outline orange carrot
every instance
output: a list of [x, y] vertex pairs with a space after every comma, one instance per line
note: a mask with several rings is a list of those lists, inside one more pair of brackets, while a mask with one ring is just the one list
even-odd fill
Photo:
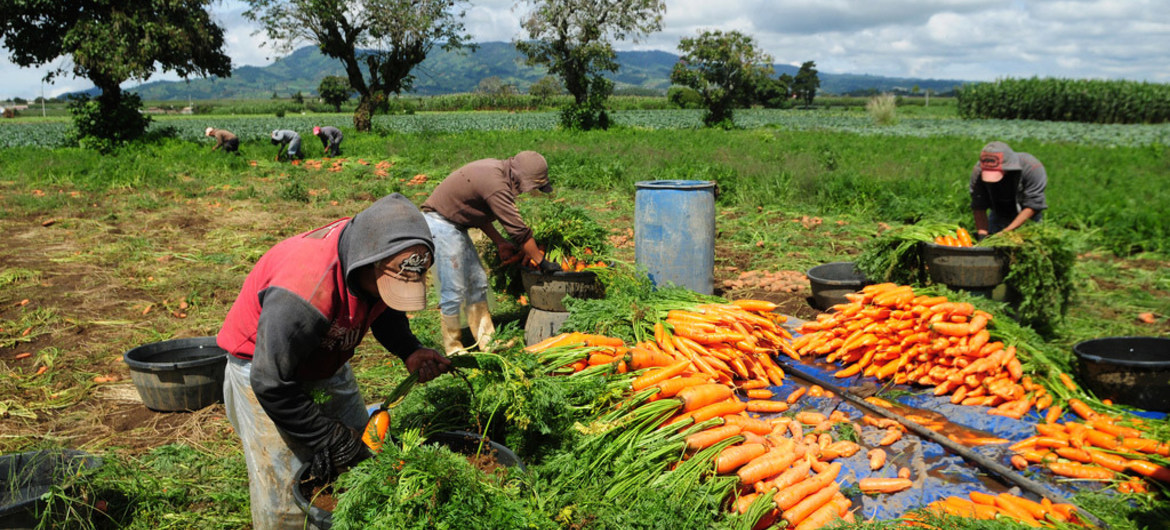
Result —
[[699, 423], [715, 417], [743, 412], [746, 408], [746, 404], [737, 399], [732, 398], [725, 401], [715, 403], [696, 410], [687, 414], [693, 418], [695, 423]]
[[838, 458], [847, 458], [855, 454], [860, 450], [860, 446], [853, 442], [845, 440], [834, 442], [823, 448], [821, 458], [823, 460], [829, 461]]
[[1094, 411], [1086, 404], [1082, 401], [1076, 398], [1072, 398], [1068, 400], [1068, 404], [1075, 414], [1086, 420], [1092, 420], [1097, 418], [1097, 413]]
[[[831, 482], [823, 488], [809, 495], [791, 507], [782, 512], [782, 518], [791, 525], [798, 525], [816, 511], [830, 502], [839, 491], [839, 487], [836, 482]], [[836, 506], [832, 504], [833, 514], [836, 515]]]
[[743, 390], [750, 390], [763, 388], [768, 386], [770, 384], [768, 382], [760, 379], [752, 379], [739, 384], [738, 387]]
[[778, 306], [772, 302], [762, 300], [748, 299], [743, 299], [739, 300], [733, 300], [731, 303], [747, 311], [768, 313], [776, 310]]
[[1078, 392], [1078, 388], [1071, 378], [1067, 373], [1061, 372], [1058, 377], [1060, 381], [1069, 391], [1074, 392]]
[[813, 411], [800, 411], [794, 417], [794, 419], [806, 425], [817, 425], [827, 420], [827, 418], [821, 413]]
[[1050, 462], [1046, 465], [1053, 473], [1063, 476], [1073, 478], [1095, 480], [1107, 480], [1113, 478], [1114, 472], [1101, 467], [1081, 464], [1073, 462]]
[[657, 383], [680, 374], [689, 368], [691, 363], [688, 361], [681, 361], [670, 366], [650, 371], [640, 376], [633, 381], [631, 386], [634, 391], [639, 391]]
[[655, 384], [652, 388], [658, 388], [659, 392], [654, 397], [658, 399], [673, 397], [686, 388], [710, 383], [710, 381], [707, 377], [691, 376], [686, 377], [676, 377], [665, 380]]
[[797, 524], [793, 530], [812, 530], [822, 528], [829, 525], [835, 520], [839, 519], [839, 506], [834, 502], [828, 502], [810, 514], [798, 524]]
[[1023, 457], [1019, 455], [1013, 455], [1010, 460], [1012, 465], [1018, 470], [1023, 470], [1027, 468], [1028, 464], [1027, 460]]
[[808, 496], [822, 489], [834, 481], [841, 469], [841, 462], [831, 464], [823, 471], [817, 474], [778, 492], [773, 499], [779, 510], [787, 510]]
[[787, 396], [786, 403], [790, 404], [796, 404], [794, 403], [808, 391], [808, 387], [800, 387]]
[[726, 424], [731, 424], [740, 426], [745, 433], [752, 433], [761, 435], [765, 435], [772, 432], [772, 426], [766, 422], [761, 420], [738, 414], [723, 415]]
[[896, 442], [902, 438], [902, 430], [894, 427], [887, 428], [887, 433], [879, 442], [879, 446], [889, 446]]
[[676, 398], [682, 401], [684, 405], [683, 412], [689, 412], [729, 398], [733, 395], [732, 389], [725, 385], [717, 383], [708, 383], [684, 388], [676, 394]]
[[586, 334], [584, 336], [586, 346], [593, 347], [621, 347], [625, 345], [624, 341], [619, 338], [610, 337], [602, 335]]
[[362, 439], [365, 444], [372, 452], [377, 453], [381, 452], [384, 442], [386, 434], [390, 424], [390, 418], [389, 413], [385, 410], [379, 409], [370, 416], [366, 427], [363, 432]]
[[755, 483], [754, 487], [755, 491], [762, 493], [774, 488], [778, 491], [782, 491], [785, 489], [806, 479], [811, 466], [811, 461], [807, 458], [798, 458], [798, 460], [789, 468], [776, 477], [769, 480]]
[[1061, 406], [1057, 405], [1049, 408], [1045, 415], [1045, 424], [1051, 424], [1055, 423], [1058, 418], [1063, 414], [1063, 410]]
[[763, 399], [765, 400], [773, 398], [774, 393], [767, 389], [752, 389], [746, 391], [747, 397], [754, 399]]
[[912, 480], [900, 478], [885, 478], [867, 477], [859, 480], [858, 486], [863, 493], [896, 493], [911, 488], [913, 484]]
[[898, 470], [897, 477], [902, 478], [909, 479], [911, 476], [911, 470], [907, 467], [902, 467]]
[[595, 352], [588, 357], [587, 364], [590, 366], [594, 366], [611, 363], [615, 360], [613, 356]]
[[771, 451], [753, 459], [739, 468], [737, 472], [741, 484], [750, 485], [779, 474], [789, 467], [797, 458], [795, 451], [785, 451], [780, 448], [776, 448]]
[[715, 460], [716, 473], [726, 473], [738, 469], [745, 464], [767, 452], [767, 448], [763, 444], [757, 443], [747, 443], [743, 444], [730, 446], [722, 450]]
[[525, 348], [525, 351], [531, 353], [538, 353], [544, 351], [553, 347], [577, 343], [584, 343], [583, 334], [575, 331], [570, 333], [563, 333], [549, 338], [529, 346]]
[[1170, 468], [1145, 460], [1135, 459], [1129, 461], [1128, 466], [1130, 470], [1149, 478], [1155, 479], [1165, 483], [1170, 483]]
[[634, 346], [630, 351], [630, 367], [635, 370], [639, 370], [648, 368], [669, 366], [675, 363], [674, 358], [660, 351], [656, 348], [651, 349], [646, 347]]
[[746, 404], [746, 410], [753, 412], [771, 413], [776, 412], [784, 412], [788, 410], [788, 404], [782, 401], [764, 400], [749, 400]]
[[740, 434], [742, 430], [738, 425], [723, 425], [689, 435], [685, 439], [688, 449], [694, 450], [698, 450], [706, 448], [727, 439]]
[[875, 448], [867, 452], [870, 468], [875, 471], [884, 467], [887, 457], [886, 453], [883, 449]]

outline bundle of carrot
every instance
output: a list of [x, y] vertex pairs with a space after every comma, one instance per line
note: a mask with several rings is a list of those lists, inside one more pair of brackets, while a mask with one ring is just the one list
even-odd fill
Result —
[[664, 321], [654, 325], [654, 341], [642, 341], [631, 350], [646, 361], [634, 360], [634, 369], [663, 362], [662, 355], [678, 361], [689, 361], [697, 372], [705, 374], [725, 383], [754, 381], [753, 385], [766, 386], [783, 385], [784, 372], [770, 357], [779, 352], [798, 358], [790, 344], [791, 336], [781, 325], [787, 318], [774, 312], [777, 306], [770, 302], [758, 300], [736, 300], [729, 304], [700, 304], [689, 310], [677, 309], [668, 311]]
[[971, 247], [974, 243], [969, 233], [966, 229], [959, 227], [956, 230], [954, 235], [939, 235], [934, 238], [934, 243], [938, 245], [960, 247]]
[[[574, 332], [565, 332], [524, 348], [529, 353], [542, 354], [547, 362], [559, 369], [566, 369], [574, 373], [579, 373], [591, 367], [601, 367], [600, 371], [610, 371], [623, 374], [628, 372], [628, 349], [622, 339], [603, 335]], [[560, 360], [549, 360], [555, 358]]]
[[1014, 346], [1006, 346], [1000, 341], [992, 341], [987, 326], [993, 315], [976, 309], [968, 302], [949, 302], [946, 297], [917, 296], [911, 287], [885, 283], [863, 287], [862, 292], [846, 295], [850, 302], [834, 306], [831, 313], [822, 314], [797, 329], [803, 335], [793, 340], [792, 347], [801, 355], [827, 356], [827, 361], [846, 365], [834, 375], [841, 378], [862, 374], [901, 384], [912, 383], [934, 387], [935, 396], [950, 395], [952, 403], [993, 407], [987, 413], [1019, 419], [1033, 408], [1041, 411], [1051, 405], [1053, 398], [1044, 387], [1025, 376]]
[[1076, 479], [1106, 481], [1119, 481], [1118, 490], [1130, 492], [1146, 492], [1146, 484], [1137, 476], [1126, 479], [1121, 473], [1130, 473], [1160, 482], [1164, 486], [1170, 485], [1170, 467], [1164, 465], [1170, 455], [1170, 444], [1150, 438], [1146, 432], [1133, 426], [1140, 419], [1127, 419], [1095, 411], [1078, 398], [1068, 399], [1069, 408], [1084, 422], [1055, 423], [1059, 413], [1057, 406], [1046, 418], [1046, 422], [1035, 426], [1038, 434], [1009, 446], [1017, 454], [1011, 459], [1014, 466], [1022, 470], [1030, 464], [1040, 464], [1056, 475]]
[[1007, 492], [994, 495], [973, 491], [969, 495], [969, 499], [953, 496], [930, 503], [926, 510], [960, 517], [984, 520], [1001, 519], [1011, 519], [1032, 527], [1051, 527], [1070, 524], [1083, 524], [1077, 517], [1074, 506], [1070, 504], [1055, 503], [1044, 497], [1039, 503]]

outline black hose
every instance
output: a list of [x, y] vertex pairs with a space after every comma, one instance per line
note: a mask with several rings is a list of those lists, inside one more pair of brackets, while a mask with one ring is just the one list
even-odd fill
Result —
[[[834, 393], [864, 411], [896, 421], [917, 435], [941, 445], [949, 451], [1018, 486], [1042, 498], [1047, 497], [1055, 503], [1072, 504], [1068, 500], [1045, 489], [1043, 485], [988, 457], [978, 453], [930, 429], [907, 418], [882, 407], [873, 405], [843, 388], [808, 373], [787, 359], [780, 357], [775, 360], [789, 373], [816, 384]], [[1077, 506], [1078, 516], [1101, 528], [1109, 528], [1107, 524], [1088, 511]]]

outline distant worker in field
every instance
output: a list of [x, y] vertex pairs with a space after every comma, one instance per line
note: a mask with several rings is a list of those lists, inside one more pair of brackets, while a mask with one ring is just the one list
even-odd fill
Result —
[[[478, 228], [497, 246], [500, 258], [505, 264], [524, 259], [523, 263], [534, 264], [543, 274], [562, 270], [559, 265], [546, 259], [533, 238], [532, 231], [522, 219], [516, 204], [518, 195], [537, 190], [547, 193], [552, 191], [545, 157], [533, 151], [524, 151], [508, 159], [484, 159], [469, 163], [454, 171], [439, 184], [421, 207], [434, 238], [436, 267], [440, 289], [441, 334], [444, 349], [449, 354], [462, 350], [460, 315], [461, 308], [465, 308], [469, 326], [479, 348], [486, 348], [495, 330], [487, 304], [488, 282], [486, 273], [468, 233], [469, 228]], [[497, 220], [511, 239], [503, 238], [493, 224]]]
[[309, 462], [311, 477], [327, 483], [347, 469], [372, 455], [360, 438], [370, 416], [349, 362], [368, 331], [388, 351], [401, 359], [406, 370], [424, 383], [449, 370], [450, 360], [435, 350], [423, 346], [411, 330], [407, 312], [422, 311], [426, 304], [425, 274], [433, 261], [433, 240], [419, 207], [400, 194], [387, 195], [355, 215], [281, 241], [267, 251], [248, 274], [217, 335], [216, 343], [228, 353], [223, 392], [227, 417], [242, 443], [248, 475], [253, 529], [304, 529], [307, 517], [295, 504], [291, 485], [297, 483], [297, 470]]
[[301, 146], [301, 138], [297, 132], [290, 130], [273, 130], [271, 136], [271, 141], [273, 145], [281, 146], [278, 149], [276, 159], [281, 160], [283, 156], [284, 146], [287, 145], [287, 157], [294, 160], [303, 158], [300, 148]]
[[976, 238], [980, 239], [995, 233], [1014, 230], [1030, 220], [1038, 222], [1042, 220], [1044, 211], [1047, 207], [1045, 195], [1047, 180], [1045, 168], [1037, 158], [1030, 154], [1013, 151], [1005, 142], [993, 141], [982, 148], [979, 161], [974, 167], [970, 175], [969, 191], [976, 230]]
[[321, 141], [325, 150], [325, 156], [332, 157], [336, 157], [341, 155], [340, 144], [343, 138], [342, 132], [338, 128], [330, 126], [323, 127], [317, 126], [313, 128], [313, 134], [318, 137]]
[[224, 129], [216, 129], [212, 127], [207, 127], [205, 131], [206, 136], [216, 138], [216, 143], [211, 150], [215, 151], [221, 148], [225, 152], [238, 154], [239, 140], [236, 135]]

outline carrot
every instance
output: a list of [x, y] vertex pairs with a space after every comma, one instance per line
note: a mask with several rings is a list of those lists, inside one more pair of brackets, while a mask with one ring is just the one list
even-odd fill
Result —
[[1045, 415], [1045, 424], [1054, 424], [1059, 417], [1063, 414], [1063, 410], [1061, 406], [1057, 405], [1049, 408]]
[[584, 338], [586, 346], [593, 347], [611, 347], [615, 348], [625, 346], [623, 339], [601, 335], [589, 334], [584, 334]]
[[576, 332], [570, 332], [554, 336], [529, 346], [525, 348], [525, 351], [531, 353], [538, 353], [554, 347], [583, 342], [584, 338], [583, 334]]
[[676, 398], [682, 401], [684, 405], [683, 412], [689, 412], [732, 397], [733, 393], [732, 389], [725, 385], [717, 383], [707, 383], [694, 386], [690, 386], [682, 389], [676, 394]]
[[36, 370], [35, 375], [39, 375], [43, 374], [48, 370], [48, 366], [46, 365], [42, 365]]
[[1057, 375], [1060, 381], [1069, 391], [1074, 392], [1079, 392], [1077, 385], [1073, 382], [1071, 378], [1067, 373], [1062, 372]]
[[835, 520], [839, 519], [839, 513], [840, 509], [835, 502], [828, 502], [810, 514], [798, 524], [795, 526], [794, 530], [812, 530], [821, 528], [829, 525]]
[[909, 479], [911, 475], [911, 470], [907, 467], [901, 467], [897, 474], [898, 478], [902, 478]]
[[830, 505], [835, 516], [836, 512], [836, 505], [829, 503], [839, 491], [839, 487], [836, 482], [830, 482], [827, 486], [806, 497], [790, 508], [783, 511], [781, 517], [791, 525], [798, 525], [823, 506]]
[[959, 227], [956, 231], [956, 236], [960, 246], [969, 247], [973, 245], [973, 241], [968, 231], [964, 227]]
[[823, 448], [821, 459], [828, 461], [838, 458], [847, 458], [855, 454], [860, 450], [860, 446], [853, 442], [845, 440], [834, 442]]
[[769, 313], [775, 311], [778, 306], [774, 303], [768, 301], [751, 299], [743, 299], [739, 300], [733, 300], [731, 303], [747, 311]]
[[784, 412], [788, 410], [788, 404], [782, 401], [764, 400], [749, 400], [746, 404], [746, 409], [751, 412], [760, 412], [765, 413]]
[[1114, 472], [1104, 468], [1096, 466], [1091, 466], [1073, 462], [1050, 462], [1046, 465], [1053, 473], [1066, 477], [1091, 480], [1107, 480], [1113, 478]]
[[1128, 466], [1130, 470], [1149, 478], [1155, 479], [1165, 483], [1170, 483], [1170, 468], [1145, 460], [1135, 459], [1129, 461]]
[[711, 404], [704, 407], [688, 413], [694, 420], [695, 423], [699, 423], [715, 417], [741, 413], [746, 409], [746, 404], [738, 399], [731, 398], [727, 400]]
[[384, 444], [386, 433], [390, 424], [390, 418], [389, 414], [386, 410], [380, 409], [371, 415], [363, 432], [362, 439], [366, 446], [373, 452], [380, 453]]
[[590, 366], [595, 366], [612, 363], [615, 359], [613, 356], [601, 353], [595, 352], [588, 357], [587, 364]]
[[695, 450], [704, 449], [729, 438], [739, 435], [742, 430], [738, 425], [723, 425], [695, 433], [687, 436], [685, 440], [688, 449]]
[[884, 467], [887, 457], [886, 453], [883, 449], [875, 448], [867, 452], [870, 468], [875, 471]]
[[896, 442], [902, 438], [902, 430], [894, 427], [887, 428], [887, 434], [878, 442], [879, 446], [889, 446]]
[[716, 472], [722, 474], [738, 469], [745, 464], [767, 452], [767, 448], [763, 444], [757, 443], [745, 443], [745, 444], [729, 446], [721, 451], [719, 455], [715, 458], [715, 464]]
[[785, 489], [806, 479], [811, 468], [811, 461], [807, 458], [798, 458], [790, 467], [774, 478], [768, 480], [755, 483], [754, 490], [761, 493], [774, 488], [778, 491], [782, 491]]
[[675, 363], [674, 358], [660, 351], [656, 348], [653, 349], [639, 346], [635, 346], [630, 349], [629, 362], [631, 369], [638, 370], [655, 367], [664, 367], [669, 366]]
[[1027, 468], [1028, 464], [1027, 460], [1023, 457], [1019, 455], [1013, 455], [1010, 460], [1012, 465], [1018, 470], [1023, 470]]
[[834, 481], [841, 469], [841, 463], [831, 463], [828, 468], [807, 479], [782, 490], [775, 495], [774, 501], [778, 509], [786, 510], [794, 506], [806, 497], [824, 488]]
[[769, 382], [761, 379], [753, 379], [741, 383], [737, 386], [742, 390], [748, 391], [746, 390], [760, 389], [769, 386]]
[[634, 391], [639, 391], [657, 383], [680, 374], [689, 368], [691, 364], [690, 361], [681, 361], [670, 366], [650, 371], [640, 376], [633, 381], [631, 386]]
[[747, 512], [751, 505], [755, 501], [758, 496], [757, 492], [745, 495], [742, 495], [737, 498], [734, 503], [734, 508], [736, 512], [742, 514]]
[[794, 404], [798, 400], [808, 391], [808, 387], [801, 387], [789, 394], [786, 399], [786, 403], [790, 404]]
[[737, 473], [741, 484], [749, 485], [780, 474], [792, 464], [797, 458], [795, 451], [775, 448], [769, 452], [757, 457], [740, 467]]
[[817, 425], [827, 420], [827, 418], [822, 413], [811, 411], [800, 411], [794, 417], [794, 419], [806, 425]]
[[868, 494], [875, 493], [896, 493], [911, 488], [913, 484], [912, 480], [900, 478], [884, 478], [868, 477], [859, 480], [858, 484], [861, 491]]
[[665, 380], [655, 384], [650, 388], [658, 388], [659, 392], [655, 395], [655, 399], [661, 399], [673, 397], [686, 388], [711, 383], [707, 377], [691, 376], [686, 377], [676, 377]]
[[1040, 524], [1025, 507], [1016, 502], [1017, 497], [1006, 494], [1001, 494], [995, 497], [995, 506], [1001, 510], [1005, 515], [1018, 520], [1026, 525], [1034, 527], [1038, 527]]
[[1129, 467], [1130, 461], [1126, 458], [1115, 454], [1102, 452], [1097, 450], [1088, 450], [1087, 452], [1090, 456], [1093, 463], [1116, 472], [1125, 472]]
[[951, 337], [962, 337], [972, 334], [968, 324], [964, 323], [938, 322], [931, 324], [930, 329], [941, 335]]
[[1076, 398], [1072, 398], [1067, 401], [1069, 406], [1077, 415], [1086, 420], [1093, 420], [1097, 418], [1098, 414], [1094, 411], [1086, 404], [1082, 401]]
[[730, 414], [723, 416], [725, 424], [739, 425], [745, 433], [752, 433], [760, 435], [765, 435], [772, 432], [772, 426], [761, 420], [738, 414]]
[[764, 399], [766, 400], [772, 398], [774, 394], [770, 390], [766, 389], [752, 389], [746, 391], [747, 397], [754, 399]]

